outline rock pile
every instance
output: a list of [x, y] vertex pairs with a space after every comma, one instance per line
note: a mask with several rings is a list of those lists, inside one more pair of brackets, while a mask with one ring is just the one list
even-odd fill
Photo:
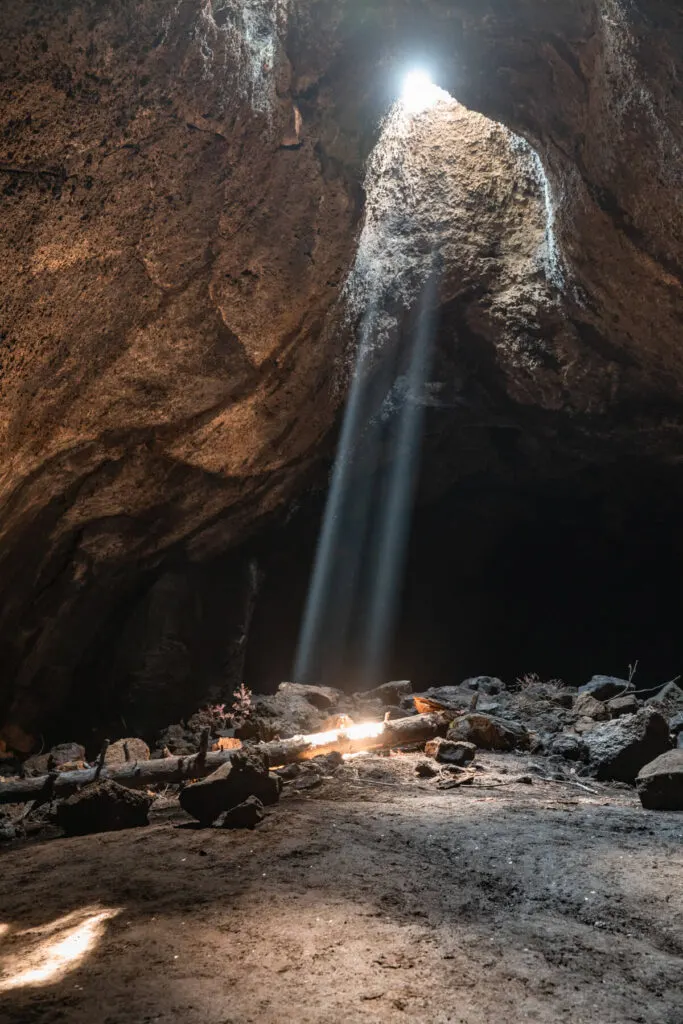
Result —
[[[415, 772], [426, 779], [440, 773], [473, 770], [477, 750], [545, 754], [558, 770], [599, 780], [635, 784], [644, 808], [656, 810], [683, 809], [683, 691], [674, 680], [643, 701], [628, 680], [598, 675], [578, 689], [528, 676], [509, 688], [497, 677], [481, 676], [414, 694], [408, 681], [389, 682], [368, 692], [347, 695], [333, 688], [284, 682], [273, 696], [252, 695], [249, 717], [234, 732], [228, 744], [244, 744], [211, 774], [179, 789], [179, 805], [201, 825], [228, 829], [256, 827], [264, 818], [264, 807], [278, 802], [284, 780], [293, 792], [317, 788], [338, 769], [343, 759], [338, 751], [272, 772], [256, 741], [275, 741], [278, 752], [284, 747], [277, 741], [369, 721], [379, 722], [420, 713], [439, 712], [444, 734], [409, 749], [424, 749], [427, 759], [419, 762]], [[146, 825], [153, 794], [135, 792], [107, 778], [95, 781], [67, 799], [51, 804], [50, 778], [86, 766], [84, 747], [70, 742], [26, 759], [21, 769], [25, 776], [46, 775], [40, 821], [55, 821], [69, 835]], [[190, 759], [205, 756], [207, 734], [215, 748], [220, 747], [221, 731], [210, 708], [164, 731], [154, 755], [167, 757], [173, 750]], [[109, 744], [101, 764], [109, 769], [150, 761], [150, 749], [143, 739], [130, 737]], [[24, 816], [0, 818], [0, 839], [8, 840], [24, 833]], [[186, 777], [192, 779], [193, 760], [188, 760]]]

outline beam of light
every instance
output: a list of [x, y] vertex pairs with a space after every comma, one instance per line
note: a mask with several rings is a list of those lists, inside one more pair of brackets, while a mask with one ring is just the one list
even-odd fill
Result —
[[92, 907], [74, 912], [45, 925], [15, 933], [11, 937], [11, 943], [19, 948], [0, 957], [0, 992], [28, 986], [40, 986], [57, 980], [65, 973], [76, 968], [88, 953], [92, 951], [104, 933], [105, 922], [118, 914], [120, 910]]
[[377, 535], [378, 539], [374, 554], [374, 566], [364, 666], [369, 681], [379, 676], [395, 621], [406, 552], [411, 513], [419, 468], [423, 430], [424, 410], [421, 395], [430, 372], [434, 332], [434, 309], [437, 297], [436, 276], [434, 271], [422, 289], [402, 406], [398, 415], [397, 431], [385, 500], [379, 511]]
[[390, 386], [394, 364], [391, 358], [382, 357], [378, 374], [372, 375], [374, 331], [378, 314], [377, 299], [371, 296], [363, 317], [359, 349], [346, 407], [305, 609], [294, 669], [294, 680], [315, 682], [319, 677], [325, 665], [341, 655], [346, 641], [360, 576], [373, 495], [372, 487], [354, 485], [353, 477], [358, 453], [362, 449], [365, 472], [370, 479], [374, 477], [380, 452], [378, 433], [380, 425], [372, 422], [372, 413], [377, 401], [377, 391]]
[[401, 93], [401, 103], [406, 113], [411, 114], [418, 114], [434, 106], [444, 98], [450, 99], [449, 95], [433, 83], [427, 73], [421, 70], [412, 70], [404, 77]]
[[303, 683], [329, 682], [334, 685], [357, 676], [362, 689], [381, 661], [395, 612], [395, 598], [400, 586], [421, 438], [422, 408], [429, 365], [431, 310], [436, 303], [435, 256], [440, 236], [422, 199], [423, 164], [412, 141], [419, 140], [420, 120], [408, 113], [433, 102], [439, 106], [428, 115], [436, 119], [452, 107], [453, 99], [418, 73], [407, 77], [403, 100], [394, 104], [386, 116], [367, 167], [365, 216], [353, 266], [344, 285], [345, 324], [355, 329], [358, 345], [307, 597], [292, 678]]

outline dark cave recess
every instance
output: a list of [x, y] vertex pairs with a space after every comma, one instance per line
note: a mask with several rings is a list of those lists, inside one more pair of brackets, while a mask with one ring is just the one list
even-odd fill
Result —
[[[578, 686], [597, 673], [627, 676], [629, 664], [639, 663], [635, 683], [640, 689], [666, 682], [681, 671], [681, 627], [683, 603], [683, 534], [679, 523], [683, 484], [675, 468], [629, 466], [596, 469], [567, 479], [515, 486], [479, 481], [454, 486], [429, 506], [418, 508], [413, 520], [399, 615], [385, 670], [386, 678], [411, 678], [415, 687], [454, 683], [474, 674], [493, 674], [509, 682], [530, 671]], [[322, 504], [313, 502], [263, 544], [258, 557], [264, 577], [250, 632], [244, 678], [253, 691], [270, 692], [291, 670], [318, 531]], [[353, 691], [360, 676], [354, 644], [349, 642], [343, 658], [336, 657], [320, 680]]]

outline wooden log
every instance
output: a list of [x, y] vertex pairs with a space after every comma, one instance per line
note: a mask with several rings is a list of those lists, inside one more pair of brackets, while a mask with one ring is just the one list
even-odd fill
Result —
[[[100, 764], [93, 768], [60, 772], [50, 776], [10, 779], [0, 783], [0, 804], [26, 802], [44, 797], [48, 791], [51, 798], [67, 797], [92, 781], [110, 779], [129, 788], [142, 789], [155, 785], [175, 784], [208, 776], [218, 767], [231, 759], [237, 750], [208, 752], [203, 750], [194, 755], [108, 765]], [[256, 744], [256, 748], [266, 754], [271, 767], [308, 759], [336, 751], [343, 754], [421, 744], [447, 731], [449, 717], [439, 713], [429, 713], [377, 724], [377, 736], [359, 736], [362, 726], [353, 726], [348, 729]]]

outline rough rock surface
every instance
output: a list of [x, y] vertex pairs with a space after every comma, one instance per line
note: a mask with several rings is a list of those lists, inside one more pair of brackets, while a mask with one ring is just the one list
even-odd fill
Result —
[[214, 827], [233, 829], [253, 828], [263, 820], [265, 815], [263, 802], [252, 794], [243, 802], [219, 815], [214, 823]]
[[128, 789], [111, 780], [91, 784], [57, 805], [56, 815], [57, 823], [69, 835], [83, 835], [96, 832], [112, 831], [143, 826], [148, 824], [148, 812], [153, 798], [146, 794]]
[[476, 757], [476, 743], [439, 737], [433, 740], [428, 741], [425, 747], [425, 753], [437, 761], [448, 764], [453, 764], [461, 766], [470, 762]]
[[131, 761], [150, 760], [150, 750], [148, 745], [140, 738], [130, 737], [122, 739], [110, 744], [105, 755], [105, 764], [109, 765], [122, 764], [129, 760]]
[[573, 706], [573, 710], [577, 715], [598, 721], [607, 719], [609, 716], [608, 708], [601, 700], [597, 699], [590, 693], [584, 691], [579, 694]]
[[528, 749], [530, 740], [528, 730], [518, 723], [499, 719], [492, 716], [474, 713], [465, 716], [454, 723], [446, 735], [449, 740], [464, 741], [471, 743], [480, 748], [489, 750], [510, 751], [516, 749]]
[[267, 764], [263, 756], [253, 751], [235, 753], [231, 761], [227, 762], [206, 778], [185, 787], [180, 794], [180, 806], [204, 825], [209, 825], [223, 812], [237, 806], [252, 796], [257, 797], [263, 805], [277, 803], [282, 783], [280, 779], [269, 773]]
[[332, 687], [300, 684], [288, 682], [282, 682], [278, 689], [278, 693], [288, 699], [291, 697], [302, 698], [320, 710], [328, 711], [338, 705], [343, 696], [341, 692]]
[[374, 700], [378, 700], [384, 706], [391, 707], [397, 705], [412, 692], [412, 685], [410, 681], [406, 680], [399, 681], [391, 681], [381, 685], [373, 689], [355, 694], [355, 698], [361, 701]]
[[568, 760], [573, 760], [584, 761], [588, 759], [588, 748], [586, 743], [580, 736], [569, 733], [562, 733], [552, 738], [548, 746], [548, 754], [562, 757]]
[[[155, 727], [176, 715], [158, 710], [162, 693], [185, 705], [194, 686], [191, 643], [182, 615], [194, 598], [173, 576], [190, 577], [201, 560], [222, 554], [295, 497], [324, 454], [345, 392], [348, 333], [341, 293], [354, 253], [363, 203], [363, 165], [394, 91], [386, 72], [407, 49], [435, 53], [444, 85], [482, 116], [449, 104], [417, 119], [394, 153], [418, 173], [422, 191], [403, 189], [411, 216], [400, 224], [412, 270], [437, 245], [443, 260], [437, 389], [443, 405], [443, 474], [453, 481], [487, 471], [510, 473], [510, 437], [516, 454], [512, 472], [552, 473], [615, 458], [677, 459], [681, 435], [683, 212], [680, 183], [683, 29], [676, 5], [650, 0], [627, 5], [607, 0], [524, 0], [508, 4], [327, 0], [286, 6], [263, 0], [264, 43], [273, 60], [260, 60], [238, 5], [200, 0], [115, 3], [5, 0], [0, 55], [0, 170], [3, 204], [0, 330], [0, 652], [3, 668], [0, 716], [9, 743], [25, 752], [59, 709], [81, 709], [93, 681], [114, 719], [126, 699]], [[230, 658], [243, 620], [238, 601], [230, 606]], [[212, 619], [205, 607], [196, 613], [205, 628]], [[218, 675], [224, 647], [209, 663]], [[409, 289], [396, 305], [411, 305]]]
[[498, 694], [505, 689], [505, 683], [496, 677], [486, 676], [477, 676], [465, 679], [461, 685], [466, 688], [482, 693], [490, 695], [494, 695]]
[[608, 701], [607, 706], [611, 718], [615, 718], [620, 717], [625, 714], [635, 713], [639, 708], [639, 701], [635, 694], [626, 694], [626, 695], [613, 698]]
[[619, 678], [601, 675], [594, 675], [589, 682], [579, 687], [579, 695], [590, 695], [598, 701], [605, 701], [623, 694], [634, 689], [633, 684]]
[[590, 765], [598, 779], [613, 780], [633, 783], [640, 769], [649, 762], [669, 749], [670, 744], [668, 724], [661, 714], [650, 708], [643, 708], [635, 714], [622, 717], [598, 726], [585, 736], [589, 752]]
[[683, 690], [678, 682], [672, 681], [664, 686], [658, 693], [650, 697], [646, 702], [647, 705], [655, 708], [666, 715], [670, 715], [679, 710], [683, 711]]
[[24, 772], [30, 776], [36, 776], [43, 775], [53, 769], [59, 769], [66, 765], [79, 764], [85, 763], [85, 748], [76, 742], [55, 745], [47, 754], [34, 755], [26, 759], [23, 764]]
[[636, 785], [643, 807], [655, 810], [683, 810], [683, 749], [675, 749], [661, 755], [640, 770], [636, 779]]

